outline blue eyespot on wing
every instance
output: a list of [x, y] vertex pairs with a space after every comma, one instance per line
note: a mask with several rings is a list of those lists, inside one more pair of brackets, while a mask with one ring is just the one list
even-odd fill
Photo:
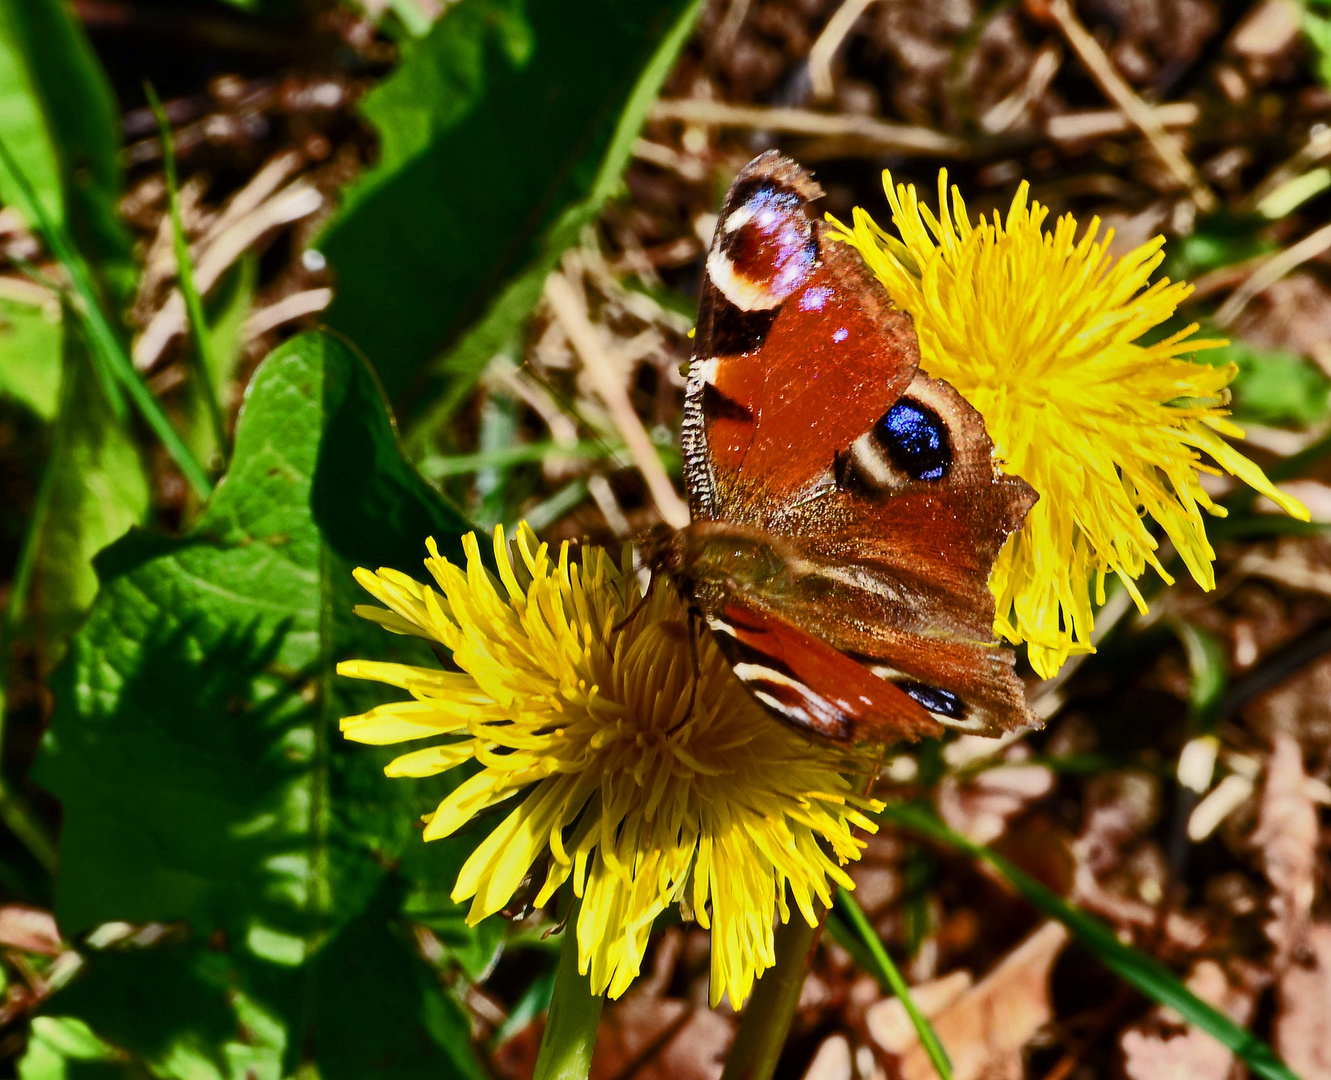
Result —
[[904, 397], [881, 417], [874, 429], [874, 438], [884, 450], [895, 467], [915, 480], [936, 481], [944, 477], [952, 465], [953, 453], [946, 425], [938, 413], [920, 402]]
[[896, 684], [908, 695], [933, 714], [950, 719], [962, 719], [966, 713], [965, 705], [957, 694], [945, 689], [914, 681], [900, 681]]

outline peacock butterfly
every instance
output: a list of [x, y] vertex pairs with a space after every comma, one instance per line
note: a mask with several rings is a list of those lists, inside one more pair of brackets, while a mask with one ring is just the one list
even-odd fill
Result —
[[825, 225], [808, 212], [823, 190], [801, 166], [771, 150], [743, 168], [726, 197], [708, 257], [686, 394], [682, 441], [692, 523], [677, 531], [660, 525], [639, 542], [647, 564], [673, 581], [692, 611], [702, 616], [739, 679], [772, 715], [828, 739], [885, 743], [940, 734], [946, 728], [990, 735], [1034, 723], [1010, 652], [994, 641], [989, 572], [1006, 537], [1019, 527], [1037, 495], [1024, 481], [997, 470], [982, 419], [951, 386], [920, 373], [918, 344], [910, 318], [898, 310], [852, 247], [828, 239]]

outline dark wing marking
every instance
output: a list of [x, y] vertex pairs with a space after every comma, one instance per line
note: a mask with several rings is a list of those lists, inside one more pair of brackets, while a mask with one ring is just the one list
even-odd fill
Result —
[[860, 664], [805, 631], [768, 612], [734, 600], [707, 618], [716, 640], [740, 680], [759, 702], [781, 719], [820, 736], [838, 741], [886, 743], [941, 734], [942, 727], [912, 693], [875, 676]]

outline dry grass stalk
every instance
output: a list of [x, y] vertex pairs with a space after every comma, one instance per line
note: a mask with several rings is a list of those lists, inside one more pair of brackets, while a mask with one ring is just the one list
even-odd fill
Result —
[[1200, 212], [1210, 212], [1216, 208], [1217, 200], [1173, 137], [1167, 132], [1154, 111], [1132, 89], [1119, 73], [1100, 45], [1080, 23], [1067, 0], [1052, 0], [1047, 9], [1071, 46], [1102, 90], [1142, 132], [1161, 161], [1188, 191]]

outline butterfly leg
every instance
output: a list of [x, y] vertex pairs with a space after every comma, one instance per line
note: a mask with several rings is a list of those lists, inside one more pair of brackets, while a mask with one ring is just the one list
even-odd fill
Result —
[[633, 607], [631, 611], [622, 619], [613, 625], [611, 629], [613, 633], [618, 633], [634, 621], [641, 612], [651, 598], [654, 589], [656, 585], [656, 579], [654, 575], [647, 591]]

